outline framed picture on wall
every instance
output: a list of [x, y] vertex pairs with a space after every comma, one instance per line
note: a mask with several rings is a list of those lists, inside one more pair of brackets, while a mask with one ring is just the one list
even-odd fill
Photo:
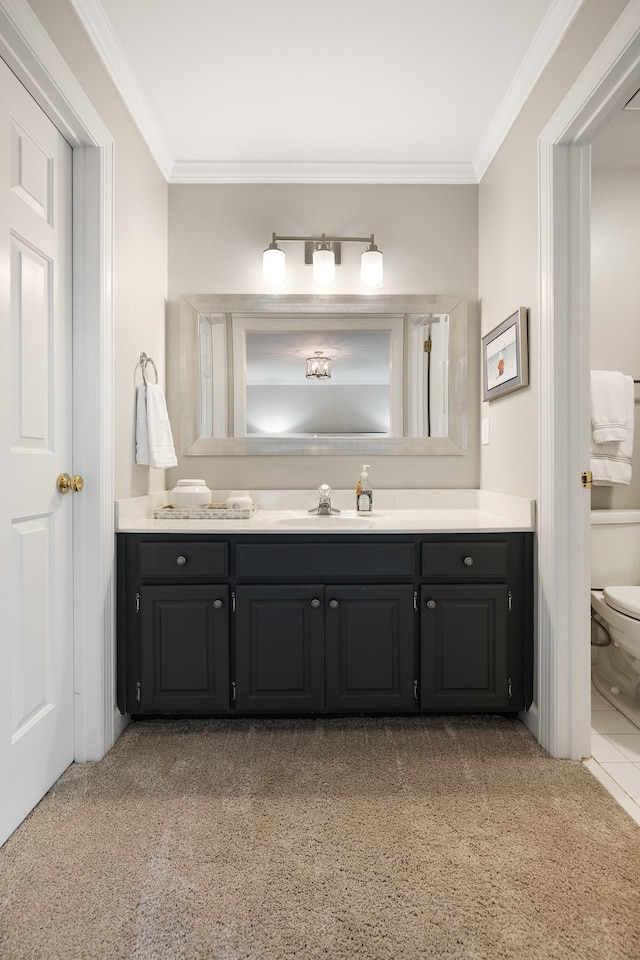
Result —
[[529, 381], [528, 360], [528, 333], [527, 324], [528, 312], [526, 307], [520, 307], [503, 322], [482, 338], [483, 388], [483, 401], [490, 401], [528, 385]]

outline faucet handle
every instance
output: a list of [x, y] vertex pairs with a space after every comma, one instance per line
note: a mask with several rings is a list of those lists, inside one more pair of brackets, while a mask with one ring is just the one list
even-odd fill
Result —
[[325, 483], [319, 486], [319, 490], [320, 494], [327, 495], [332, 492], [331, 491], [331, 486]]

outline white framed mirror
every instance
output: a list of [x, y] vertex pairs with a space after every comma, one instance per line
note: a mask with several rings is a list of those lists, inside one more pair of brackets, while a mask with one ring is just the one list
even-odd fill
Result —
[[[463, 297], [430, 295], [386, 296], [321, 296], [196, 295], [182, 298], [180, 305], [180, 434], [183, 455], [282, 455], [315, 453], [377, 455], [463, 454], [467, 449], [467, 303]], [[307, 376], [308, 361], [319, 356], [331, 375]]]

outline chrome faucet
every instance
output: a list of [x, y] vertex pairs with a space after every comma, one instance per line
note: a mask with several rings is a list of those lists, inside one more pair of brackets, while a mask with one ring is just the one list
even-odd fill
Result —
[[340, 513], [340, 510], [331, 506], [331, 487], [327, 484], [322, 484], [319, 488], [319, 501], [318, 506], [309, 510], [308, 512], [320, 515], [328, 515]]

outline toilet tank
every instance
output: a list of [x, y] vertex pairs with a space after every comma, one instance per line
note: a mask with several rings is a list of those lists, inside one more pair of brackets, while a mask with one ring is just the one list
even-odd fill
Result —
[[621, 510], [591, 510], [591, 588], [600, 588], [606, 586], [640, 584], [640, 510], [631, 509]]

